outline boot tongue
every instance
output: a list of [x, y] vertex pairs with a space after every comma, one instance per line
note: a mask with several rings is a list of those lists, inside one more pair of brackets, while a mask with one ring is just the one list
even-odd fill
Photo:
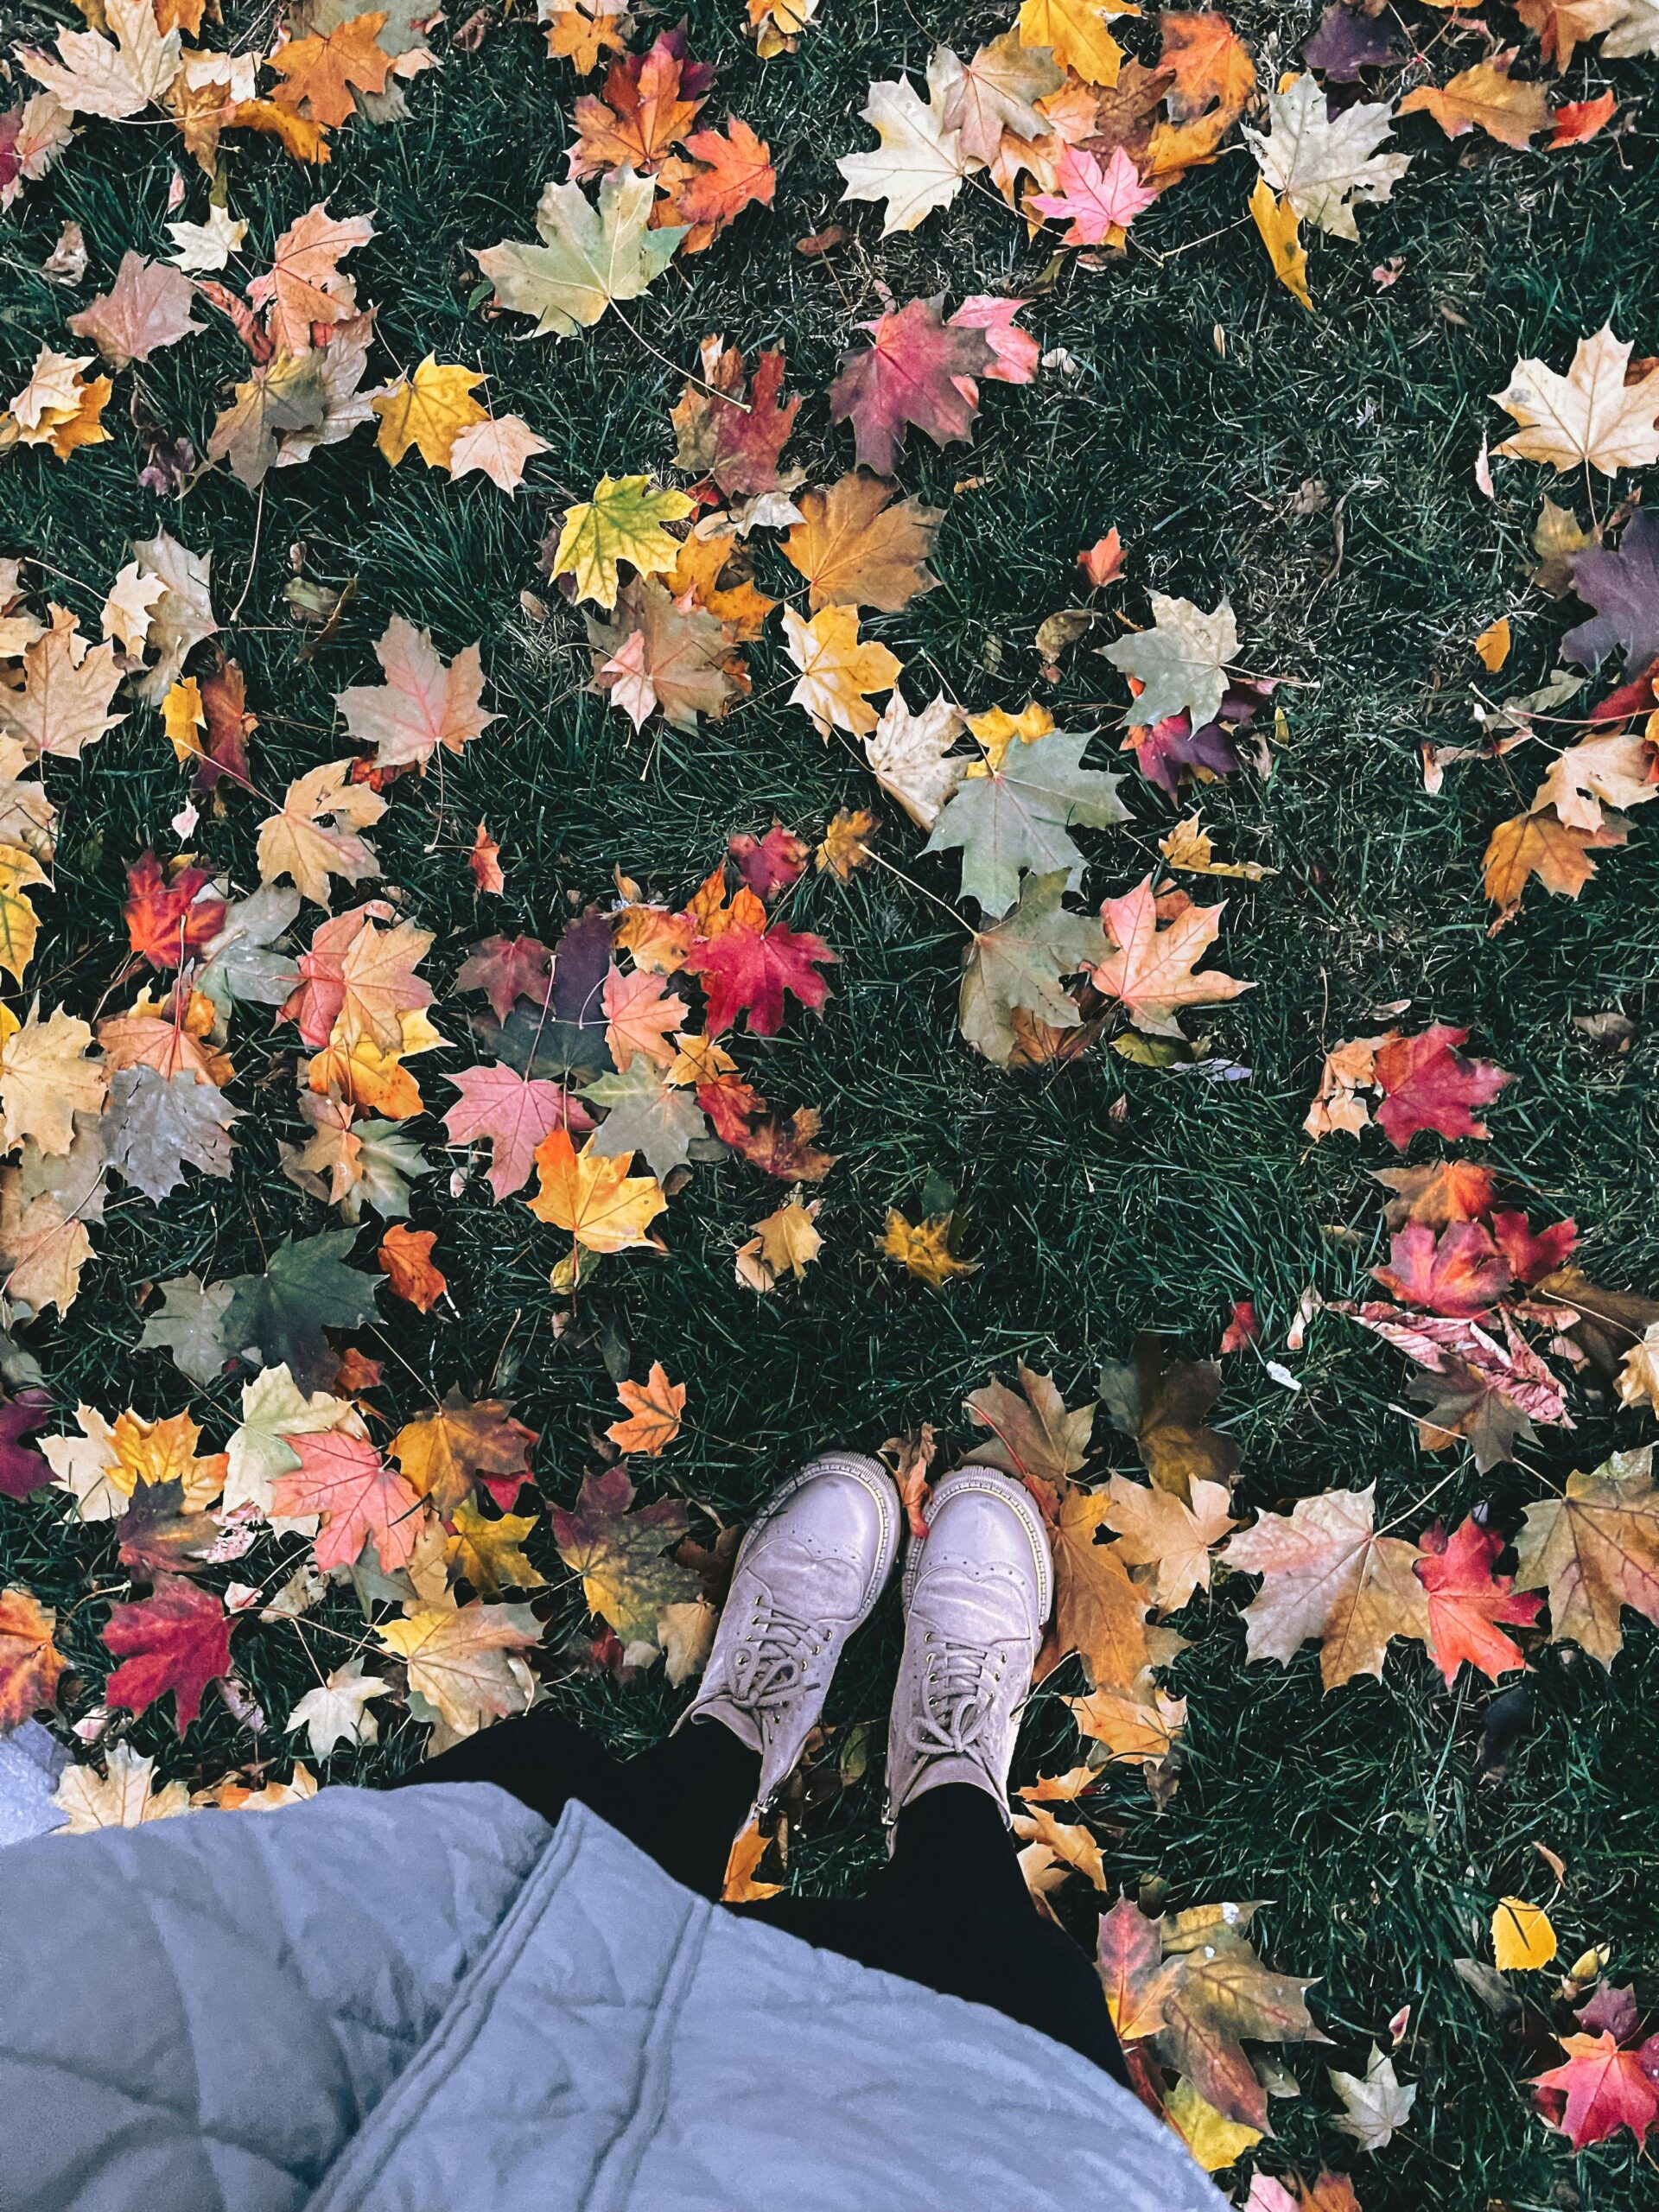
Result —
[[1007, 1582], [978, 1579], [967, 1570], [940, 1565], [929, 1568], [916, 1595], [915, 1606], [925, 1621], [934, 1625], [937, 1636], [949, 1622], [946, 1641], [988, 1646], [1023, 1637], [1026, 1630]]

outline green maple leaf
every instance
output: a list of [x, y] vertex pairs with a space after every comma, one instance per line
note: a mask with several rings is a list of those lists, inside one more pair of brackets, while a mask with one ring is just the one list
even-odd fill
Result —
[[575, 182], [550, 182], [544, 189], [535, 216], [542, 245], [506, 241], [474, 254], [480, 270], [496, 286], [496, 305], [538, 317], [535, 336], [553, 334], [566, 339], [599, 321], [609, 305], [640, 296], [662, 271], [687, 232], [684, 227], [647, 227], [656, 190], [654, 181], [623, 166], [601, 180], [596, 208]]
[[376, 1318], [377, 1279], [344, 1265], [342, 1257], [355, 1242], [357, 1231], [347, 1228], [302, 1240], [288, 1239], [274, 1253], [265, 1273], [230, 1279], [234, 1294], [226, 1310], [222, 1326], [225, 1338], [236, 1351], [255, 1351], [264, 1366], [285, 1363], [301, 1389], [324, 1388], [332, 1379], [336, 1361], [323, 1333], [324, 1325], [354, 1327]]
[[207, 1389], [218, 1380], [234, 1348], [226, 1341], [225, 1314], [235, 1294], [232, 1284], [222, 1283], [207, 1288], [194, 1274], [188, 1274], [162, 1284], [162, 1305], [147, 1318], [137, 1348], [168, 1351], [180, 1370], [191, 1381]]
[[592, 1141], [595, 1152], [611, 1156], [642, 1152], [652, 1173], [659, 1179], [690, 1159], [690, 1146], [705, 1134], [704, 1117], [690, 1092], [666, 1085], [660, 1074], [643, 1056], [636, 1056], [627, 1071], [605, 1076], [582, 1088], [582, 1096], [607, 1109], [607, 1117]]
[[1082, 1018], [1076, 1002], [1062, 989], [1060, 979], [1103, 960], [1109, 949], [1098, 917], [1066, 912], [1059, 904], [1069, 879], [1065, 870], [1028, 876], [1016, 909], [1002, 921], [974, 937], [962, 986], [959, 1021], [964, 1039], [995, 1065], [1007, 1065], [1016, 1041], [1011, 1019], [1014, 1009], [1024, 1009], [1058, 1028], [1077, 1027]]
[[943, 809], [925, 851], [941, 852], [956, 846], [962, 851], [963, 889], [991, 917], [1005, 913], [1019, 896], [1020, 872], [1063, 873], [1068, 887], [1076, 888], [1083, 873], [1083, 855], [1067, 832], [1071, 825], [1104, 828], [1130, 818], [1116, 793], [1122, 778], [1080, 766], [1089, 738], [1052, 731], [1030, 743], [1012, 743], [995, 772], [964, 778]]

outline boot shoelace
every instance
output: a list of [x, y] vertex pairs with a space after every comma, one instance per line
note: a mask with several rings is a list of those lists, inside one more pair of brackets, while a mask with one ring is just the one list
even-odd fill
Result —
[[746, 1704], [771, 1709], [783, 1705], [797, 1694], [810, 1673], [809, 1662], [822, 1646], [824, 1633], [822, 1624], [807, 1621], [772, 1599], [753, 1622], [753, 1641], [746, 1643], [736, 1656], [734, 1672], [739, 1676], [738, 1692]]
[[923, 1669], [920, 1687], [921, 1711], [909, 1720], [907, 1732], [912, 1749], [925, 1756], [972, 1755], [997, 1694], [1002, 1662], [990, 1647], [952, 1641], [936, 1645]]

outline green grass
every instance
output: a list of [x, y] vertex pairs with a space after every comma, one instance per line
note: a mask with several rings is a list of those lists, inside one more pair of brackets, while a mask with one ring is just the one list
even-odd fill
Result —
[[[1255, 1072], [1247, 1084], [1135, 1070], [1108, 1053], [1049, 1078], [1008, 1077], [970, 1056], [954, 1033], [957, 935], [934, 905], [880, 869], [842, 887], [815, 879], [791, 910], [842, 956], [823, 1019], [743, 1050], [746, 1071], [785, 1106], [817, 1103], [840, 1160], [823, 1188], [823, 1261], [798, 1288], [759, 1301], [734, 1283], [733, 1249], [776, 1188], [735, 1160], [700, 1170], [664, 1222], [668, 1258], [614, 1262], [556, 1342], [546, 1282], [559, 1242], [478, 1182], [449, 1197], [439, 1128], [417, 1192], [459, 1308], [383, 1332], [383, 1397], [403, 1417], [450, 1386], [511, 1395], [543, 1440], [537, 1478], [568, 1503], [614, 1413], [606, 1357], [661, 1360], [690, 1387], [693, 1421], [654, 1478], [738, 1517], [807, 1453], [933, 1419], [965, 1443], [964, 1392], [1021, 1357], [1089, 1396], [1101, 1357], [1160, 1327], [1205, 1353], [1236, 1299], [1251, 1295], [1276, 1351], [1304, 1287], [1354, 1295], [1378, 1254], [1377, 1139], [1310, 1147], [1300, 1133], [1322, 1048], [1382, 1024], [1373, 1008], [1468, 1024], [1477, 1049], [1515, 1071], [1484, 1156], [1573, 1214], [1599, 1281], [1659, 1285], [1649, 1016], [1659, 839], [1637, 829], [1575, 906], [1536, 894], [1495, 939], [1478, 861], [1492, 823], [1516, 806], [1503, 764], [1455, 769], [1438, 800], [1421, 789], [1417, 747], [1471, 735], [1469, 639], [1509, 610], [1517, 649], [1501, 682], [1522, 691], [1545, 676], [1568, 615], [1523, 582], [1542, 472], [1510, 463], [1489, 503], [1472, 482], [1517, 352], [1565, 364], [1574, 340], [1608, 318], [1639, 353], [1659, 352], [1651, 239], [1659, 214], [1643, 64], [1615, 77], [1632, 129], [1569, 157], [1446, 143], [1425, 118], [1393, 203], [1361, 213], [1359, 248], [1319, 242], [1311, 256], [1317, 318], [1273, 283], [1244, 208], [1249, 156], [1235, 148], [1146, 219], [1123, 262], [1071, 268], [1026, 317], [1076, 367], [987, 391], [973, 448], [906, 449], [906, 488], [949, 509], [935, 563], [944, 587], [874, 627], [912, 670], [912, 704], [934, 674], [971, 708], [1032, 693], [1083, 728], [1111, 721], [1117, 680], [1084, 645], [1042, 683], [1033, 637], [1041, 618], [1075, 597], [1072, 561], [1109, 523], [1130, 547], [1130, 613], [1146, 587], [1207, 604], [1226, 591], [1250, 670], [1285, 677], [1289, 734], [1270, 780], [1241, 776], [1202, 795], [1224, 849], [1280, 873], [1235, 888], [1219, 963], [1258, 988], [1201, 1026]], [[625, 719], [588, 695], [580, 625], [520, 612], [549, 518], [602, 474], [665, 470], [677, 380], [611, 318], [581, 340], [529, 342], [470, 309], [468, 248], [527, 236], [542, 181], [562, 165], [576, 83], [516, 22], [414, 86], [402, 130], [346, 130], [322, 178], [337, 213], [373, 210], [359, 295], [380, 308], [375, 374], [429, 352], [487, 370], [498, 410], [517, 409], [553, 447], [510, 503], [481, 480], [385, 467], [365, 435], [269, 480], [263, 513], [222, 472], [180, 511], [135, 484], [133, 385], [200, 448], [240, 349], [217, 318], [118, 385], [111, 445], [0, 462], [0, 552], [32, 553], [81, 618], [94, 617], [129, 539], [168, 529], [211, 550], [267, 790], [342, 749], [329, 694], [372, 674], [370, 646], [394, 611], [431, 627], [442, 649], [482, 640], [501, 721], [423, 785], [405, 781], [375, 835], [386, 878], [436, 934], [440, 992], [474, 938], [497, 927], [547, 936], [612, 878], [679, 896], [713, 865], [730, 832], [813, 830], [870, 780], [845, 748], [820, 746], [773, 640], [753, 650], [754, 696], [716, 728], [632, 737]], [[1611, 1677], [1568, 1649], [1539, 1655], [1528, 1722], [1503, 1783], [1479, 1783], [1484, 1682], [1448, 1695], [1418, 1649], [1325, 1697], [1311, 1649], [1284, 1669], [1244, 1663], [1236, 1581], [1181, 1622], [1185, 1772], [1158, 1813], [1136, 1777], [1109, 1781], [1096, 1815], [1131, 1886], [1149, 1876], [1175, 1903], [1265, 1899], [1262, 1949], [1283, 1971], [1316, 1975], [1331, 2049], [1289, 2055], [1305, 2094], [1274, 2107], [1285, 2159], [1351, 2164], [1325, 2063], [1351, 2066], [1408, 2001], [1402, 2074], [1421, 2084], [1413, 2125], [1355, 2177], [1366, 2212], [1655, 2202], [1650, 2166], [1622, 2142], [1575, 2159], [1529, 2115], [1541, 2046], [1504, 2034], [1452, 1973], [1500, 1895], [1549, 1893], [1535, 1840], [1562, 1854], [1566, 1890], [1554, 1908], [1565, 1952], [1611, 1945], [1620, 1979], [1656, 1974], [1659, 1637], [1634, 1620]], [[739, 35], [737, 0], [692, 10], [727, 101], [770, 138], [780, 174], [776, 210], [747, 215], [632, 311], [660, 354], [688, 365], [705, 332], [779, 345], [809, 397], [793, 452], [816, 477], [840, 472], [851, 444], [821, 397], [855, 325], [898, 299], [1029, 286], [1043, 263], [1021, 226], [973, 189], [915, 234], [882, 243], [869, 210], [842, 253], [805, 261], [791, 250], [836, 210], [835, 155], [868, 142], [856, 118], [870, 78], [1005, 26], [1007, 8], [887, 13], [831, 2], [795, 60], [761, 67]], [[275, 1145], [292, 1135], [291, 1037], [234, 1028], [238, 1161], [232, 1184], [111, 1205], [80, 1299], [29, 1336], [60, 1402], [170, 1413], [188, 1402], [213, 1444], [234, 1419], [233, 1383], [189, 1398], [170, 1363], [137, 1352], [143, 1288], [188, 1268], [215, 1279], [328, 1222], [280, 1176]], [[1230, 1361], [1220, 1417], [1244, 1448], [1244, 1506], [1376, 1479], [1382, 1517], [1459, 1516], [1482, 1498], [1512, 1524], [1522, 1501], [1647, 1430], [1575, 1399], [1581, 1427], [1480, 1478], [1469, 1463], [1423, 1456], [1395, 1356], [1332, 1318], [1315, 1323], [1289, 1394], [1248, 1357]], [[169, 133], [95, 124], [0, 232], [0, 373], [19, 381], [127, 246], [157, 254], [171, 157]], [[148, 842], [168, 851], [181, 785], [156, 716], [143, 710], [50, 786], [63, 810], [55, 889], [29, 981], [43, 1001], [90, 1014], [118, 967], [125, 866]], [[0, 1572], [64, 1609], [80, 1675], [70, 1720], [96, 1701], [113, 1541], [63, 1527], [51, 1502], [0, 1505]], [[873, 1239], [936, 1167], [961, 1185], [980, 1271], [937, 1294], [883, 1267]], [[239, 1670], [279, 1717], [361, 1630], [348, 1592], [313, 1626], [239, 1630]], [[879, 1850], [880, 1760], [798, 1847], [796, 1878], [853, 1885]], [[658, 1681], [618, 1688], [549, 1662], [556, 1696], [622, 1748], [659, 1734], [680, 1700]], [[252, 256], [309, 203], [318, 180], [247, 141], [226, 146]], [[188, 1779], [288, 1745], [254, 1745], [215, 1701], [182, 1745], [155, 1711], [131, 1738]], [[1090, 836], [1089, 891], [1098, 898], [1142, 874], [1173, 816], [1154, 791], [1134, 791], [1130, 827]], [[338, 635], [308, 664], [282, 588], [302, 553], [306, 574], [359, 585]], [[899, 1630], [892, 1601], [842, 1672], [832, 1713], [880, 1723]], [[196, 843], [242, 887], [252, 882], [257, 810], [233, 795]], [[1313, 11], [1255, 4], [1241, 12], [1270, 82]], [[94, 250], [71, 302], [31, 274], [67, 219]], [[1598, 1059], [1568, 1017], [1619, 1005], [1642, 1026], [1627, 1058]], [[881, 850], [947, 898], [955, 873], [889, 811]], [[502, 840], [505, 899], [474, 900], [462, 856], [482, 816]], [[1033, 1704], [1021, 1775], [1071, 1754], [1065, 1708]], [[331, 1763], [328, 1779], [402, 1769], [421, 1753], [402, 1720], [367, 1754]], [[550, 1648], [581, 1625], [580, 1599], [546, 1546]], [[1326, 512], [1301, 517], [1298, 486], [1323, 480]]]

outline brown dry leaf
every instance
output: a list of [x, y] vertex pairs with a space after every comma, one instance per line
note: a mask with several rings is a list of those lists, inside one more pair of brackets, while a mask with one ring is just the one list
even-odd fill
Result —
[[1361, 1491], [1333, 1491], [1297, 1503], [1291, 1515], [1262, 1514], [1254, 1527], [1232, 1538], [1222, 1557], [1229, 1567], [1263, 1576], [1261, 1590], [1246, 1611], [1248, 1657], [1290, 1662], [1306, 1638], [1319, 1637], [1321, 1677], [1327, 1691], [1363, 1673], [1381, 1676], [1387, 1644], [1396, 1635], [1427, 1643], [1429, 1632], [1427, 1594], [1413, 1570], [1421, 1554], [1416, 1544], [1374, 1532], [1374, 1484]]
[[925, 567], [944, 513], [910, 498], [895, 500], [896, 486], [861, 467], [827, 489], [804, 492], [797, 502], [804, 519], [791, 530], [782, 549], [793, 566], [809, 582], [809, 603], [814, 613], [825, 605], [873, 607], [885, 612], [899, 612], [918, 594], [936, 588], [938, 580]]
[[1069, 1482], [1046, 1512], [1054, 1561], [1056, 1593], [1054, 1625], [1036, 1667], [1039, 1680], [1072, 1651], [1083, 1656], [1096, 1688], [1129, 1690], [1141, 1681], [1154, 1658], [1146, 1624], [1147, 1602], [1130, 1578], [1117, 1547], [1096, 1541], [1105, 1526], [1110, 1501], [1103, 1492], [1091, 1492]]
[[1061, 1822], [1039, 1802], [1031, 1813], [1013, 1815], [1013, 1832], [1027, 1843], [1035, 1842], [1052, 1852], [1056, 1859], [1085, 1875], [1096, 1889], [1103, 1892], [1107, 1886], [1100, 1845], [1087, 1827], [1081, 1822]]
[[1167, 1360], [1166, 1340], [1147, 1332], [1136, 1338], [1133, 1364], [1104, 1362], [1099, 1376], [1103, 1402], [1115, 1426], [1134, 1438], [1154, 1487], [1192, 1503], [1195, 1481], [1225, 1487], [1231, 1484], [1240, 1465], [1240, 1451], [1230, 1439], [1204, 1425], [1204, 1419], [1218, 1397], [1223, 1382], [1219, 1365], [1214, 1361]]
[[1020, 1364], [1019, 1371], [1021, 1395], [995, 1380], [967, 1396], [963, 1408], [978, 1427], [990, 1430], [995, 1441], [975, 1449], [974, 1462], [1054, 1485], [1082, 1467], [1087, 1459], [1095, 1411], [1093, 1403], [1069, 1412], [1052, 1379]]
[[1106, 1484], [1109, 1504], [1105, 1524], [1118, 1534], [1117, 1551], [1129, 1568], [1142, 1570], [1133, 1578], [1147, 1592], [1153, 1606], [1164, 1612], [1184, 1605], [1197, 1589], [1209, 1589], [1211, 1548], [1237, 1525], [1228, 1515], [1230, 1492], [1224, 1484], [1202, 1479], [1191, 1480], [1186, 1498], [1114, 1475]]
[[1104, 1688], [1083, 1696], [1068, 1697], [1065, 1700], [1083, 1736], [1105, 1745], [1115, 1762], [1141, 1766], [1166, 1758], [1185, 1725], [1187, 1700], [1171, 1697], [1150, 1683], [1143, 1682], [1129, 1692]]
[[1518, 1590], [1548, 1589], [1552, 1641], [1570, 1640], [1608, 1667], [1623, 1642], [1622, 1610], [1626, 1606], [1659, 1623], [1659, 1494], [1652, 1478], [1653, 1446], [1611, 1456], [1593, 1471], [1571, 1473], [1563, 1496], [1530, 1505], [1516, 1541]]
[[452, 1389], [436, 1410], [408, 1422], [396, 1433], [388, 1450], [414, 1488], [429, 1500], [442, 1518], [450, 1519], [458, 1505], [471, 1497], [474, 1482], [481, 1482], [505, 1508], [530, 1478], [529, 1453], [537, 1440], [537, 1433], [510, 1416], [509, 1402], [497, 1398], [469, 1402]]

